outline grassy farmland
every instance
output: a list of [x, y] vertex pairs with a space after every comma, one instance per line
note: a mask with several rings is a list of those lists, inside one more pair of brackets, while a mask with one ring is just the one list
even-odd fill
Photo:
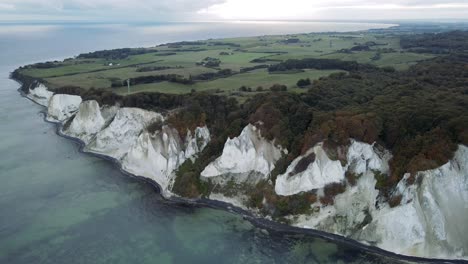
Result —
[[[296, 86], [297, 80], [308, 78], [312, 80], [341, 71], [340, 69], [306, 69], [298, 71], [278, 73], [269, 72], [267, 66], [291, 59], [315, 58], [320, 59], [336, 59], [374, 65], [380, 67], [392, 67], [398, 70], [404, 70], [417, 62], [434, 57], [429, 54], [407, 52], [400, 47], [400, 37], [395, 35], [361, 32], [344, 34], [330, 33], [251, 37], [172, 43], [144, 49], [126, 49], [84, 54], [66, 60], [26, 66], [20, 70], [22, 74], [40, 79], [52, 89], [67, 86], [78, 86], [85, 89], [93, 88], [110, 90], [119, 94], [127, 94], [126, 80], [131, 79], [131, 93], [143, 92], [188, 93], [195, 91], [205, 91], [240, 97], [247, 97], [260, 91], [259, 86], [266, 90], [274, 84], [286, 85], [289, 91], [300, 92], [306, 90]], [[164, 80], [144, 83], [133, 83], [134, 78], [160, 75], [171, 76], [186, 80], [185, 82]], [[249, 87], [249, 91], [238, 91], [241, 86]], [[219, 75], [224, 69], [227, 73]]]

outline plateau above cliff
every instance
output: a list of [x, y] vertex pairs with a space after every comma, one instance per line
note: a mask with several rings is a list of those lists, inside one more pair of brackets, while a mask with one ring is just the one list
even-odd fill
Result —
[[113, 158], [128, 172], [154, 180], [165, 196], [178, 196], [191, 199], [206, 198], [224, 201], [252, 211], [260, 216], [304, 228], [311, 228], [341, 235], [391, 251], [407, 255], [435, 258], [468, 258], [468, 241], [461, 235], [468, 231], [464, 219], [468, 219], [468, 148], [468, 108], [467, 77], [468, 55], [458, 53], [445, 55], [417, 63], [405, 71], [326, 59], [296, 59], [277, 62], [269, 68], [272, 73], [306, 70], [310, 68], [346, 67], [347, 72], [338, 72], [311, 82], [307, 89], [298, 93], [286, 91], [282, 85], [274, 85], [270, 91], [259, 90], [243, 100], [219, 93], [193, 91], [185, 94], [169, 94], [146, 92], [122, 96], [111, 91], [70, 86], [47, 89], [46, 85], [23, 69], [13, 73], [13, 77], [23, 82], [23, 89], [29, 98], [47, 107], [47, 120], [61, 123], [61, 133], [81, 140], [84, 144], [84, 150]]

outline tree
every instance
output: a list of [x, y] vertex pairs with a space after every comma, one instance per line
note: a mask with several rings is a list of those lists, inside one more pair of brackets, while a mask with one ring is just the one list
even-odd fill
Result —
[[274, 92], [285, 91], [287, 91], [287, 87], [286, 85], [274, 84], [274, 85], [270, 87], [270, 90]]
[[311, 85], [311, 81], [308, 77], [307, 79], [301, 79], [297, 82], [297, 86], [301, 88]]

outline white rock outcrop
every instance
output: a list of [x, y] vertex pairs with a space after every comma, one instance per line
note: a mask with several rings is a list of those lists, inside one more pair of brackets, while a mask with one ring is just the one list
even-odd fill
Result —
[[136, 108], [120, 108], [109, 126], [105, 128], [97, 134], [95, 140], [86, 147], [86, 150], [89, 151], [109, 156], [118, 160], [120, 160], [127, 154], [142, 132], [144, 128], [154, 122], [162, 121], [163, 117], [161, 114]]
[[381, 210], [376, 210], [374, 214], [374, 220], [365, 231], [360, 236], [374, 242], [380, 247], [398, 253], [419, 256], [441, 258], [463, 258], [468, 259], [468, 239], [467, 235], [468, 229], [468, 147], [460, 145], [453, 159], [439, 168], [418, 173], [416, 186], [407, 187], [405, 182], [408, 175], [400, 182], [398, 188], [403, 196], [402, 201], [403, 205], [393, 208], [386, 207]]
[[94, 100], [90, 101], [85, 101], [80, 104], [78, 111], [71, 122], [68, 128], [63, 132], [68, 135], [74, 137], [81, 139], [87, 145], [95, 135], [102, 130], [106, 123], [106, 122], [102, 115], [98, 102]]
[[293, 220], [293, 225], [305, 228], [311, 228], [345, 236], [351, 237], [355, 234], [356, 230], [361, 228], [368, 220], [368, 216], [375, 206], [376, 201], [378, 194], [378, 190], [375, 190], [376, 181], [372, 174], [368, 173], [360, 177], [357, 182], [356, 186], [348, 186], [345, 192], [336, 196], [333, 205], [324, 207], [318, 202], [311, 207], [320, 207], [320, 210], [308, 215], [301, 215]]
[[205, 127], [200, 127], [195, 130], [195, 137], [191, 137], [191, 133], [187, 133], [186, 142], [181, 141], [179, 133], [174, 129], [164, 125], [161, 130], [156, 131], [153, 135], [145, 130], [138, 138], [137, 142], [133, 145], [128, 153], [123, 159], [122, 164], [124, 169], [136, 175], [140, 175], [155, 180], [161, 187], [163, 192], [167, 192], [173, 184], [175, 177], [174, 172], [187, 158], [192, 158], [202, 151], [207, 144], [210, 138], [209, 130]]
[[117, 113], [120, 108], [118, 105], [111, 106], [105, 105], [100, 108], [102, 117], [104, 118], [106, 125], [110, 123], [113, 120]]
[[175, 129], [165, 126], [151, 134], [146, 128], [154, 122], [163, 121], [163, 116], [157, 113], [136, 108], [120, 108], [116, 106], [104, 106], [100, 108], [97, 101], [92, 100], [82, 102], [73, 118], [61, 130], [66, 135], [81, 139], [85, 144], [85, 151], [101, 154], [117, 159], [122, 165], [123, 169], [133, 174], [149, 178], [157, 182], [162, 188], [163, 194], [169, 194], [170, 188], [175, 178], [175, 171], [186, 159], [192, 159], [207, 146], [210, 140], [210, 133], [207, 127], [197, 127], [194, 132], [188, 131], [184, 141]]
[[47, 116], [47, 120], [57, 122], [63, 122], [69, 118], [77, 112], [82, 101], [80, 96], [73, 95], [59, 94], [54, 94], [50, 99], [48, 106]]
[[37, 103], [43, 106], [48, 106], [50, 99], [53, 95], [53, 92], [49, 91], [47, 87], [43, 84], [39, 84], [38, 86], [33, 89], [29, 89], [29, 93], [25, 96]]
[[[275, 185], [275, 192], [279, 195], [287, 196], [322, 188], [329, 184], [339, 182], [345, 180], [345, 172], [348, 171], [360, 175], [376, 170], [382, 173], [387, 173], [389, 168], [388, 163], [391, 157], [388, 151], [380, 151], [373, 145], [351, 140], [351, 144], [347, 149], [347, 156], [346, 154], [347, 163], [343, 166], [339, 160], [331, 160], [323, 148], [323, 143], [319, 143], [304, 154], [295, 159], [289, 166], [284, 174], [278, 176]], [[305, 162], [308, 158], [310, 161], [305, 170], [297, 172], [297, 167], [300, 162]]]
[[248, 174], [253, 173], [260, 174], [263, 178], [267, 178], [271, 172], [275, 167], [275, 163], [281, 158], [283, 150], [279, 147], [275, 146], [274, 142], [271, 142], [265, 139], [260, 135], [260, 131], [254, 126], [250, 124], [245, 127], [239, 136], [228, 140], [226, 142], [221, 156], [207, 166], [201, 174], [201, 176], [207, 178], [226, 175], [241, 174]]
[[375, 143], [371, 145], [366, 143], [361, 142], [351, 139], [351, 144], [347, 150], [347, 167], [346, 169], [356, 174], [363, 174], [370, 171], [375, 170], [385, 174], [387, 174], [389, 170], [388, 162], [392, 156], [389, 151], [385, 150], [380, 150], [376, 147]]
[[[345, 180], [345, 173], [350, 172], [356, 175], [357, 180], [355, 185], [348, 184], [344, 193], [336, 195], [333, 205], [322, 205], [319, 201], [311, 206], [316, 209], [306, 215], [291, 216], [290, 221], [296, 226], [316, 229], [349, 237], [396, 253], [429, 258], [468, 259], [468, 171], [468, 147], [460, 145], [454, 156], [449, 162], [438, 168], [417, 173], [415, 184], [407, 184], [408, 174], [400, 181], [393, 195], [402, 197], [400, 205], [392, 208], [380, 198], [376, 185], [375, 171], [385, 174], [389, 172], [390, 153], [376, 146], [352, 140], [345, 153], [346, 164], [330, 159], [320, 143], [292, 162], [285, 173], [277, 177], [275, 188], [277, 194], [286, 196], [313, 190], [320, 196], [327, 184]], [[175, 178], [175, 172], [186, 159], [194, 159], [207, 145], [210, 140], [210, 133], [207, 127], [199, 127], [182, 139], [176, 130], [165, 125], [152, 134], [146, 129], [151, 123], [165, 120], [161, 114], [136, 108], [120, 108], [116, 106], [101, 106], [95, 101], [83, 101], [79, 96], [67, 95], [53, 95], [43, 84], [30, 91], [27, 96], [38, 103], [47, 106], [47, 120], [65, 123], [63, 133], [82, 140], [86, 143], [85, 150], [115, 158], [121, 163], [124, 170], [156, 181], [162, 188], [163, 194], [169, 194]], [[221, 178], [225, 176], [240, 178], [255, 174], [255, 179], [267, 179], [277, 162], [286, 151], [262, 137], [259, 130], [254, 125], [247, 125], [239, 136], [226, 141], [222, 154], [201, 172], [202, 179]], [[248, 197], [242, 194], [229, 196], [219, 193], [211, 193], [209, 197], [244, 208]]]
[[[375, 188], [376, 181], [372, 172], [367, 170], [358, 180], [356, 186], [348, 186], [345, 192], [336, 196], [334, 205], [322, 207], [318, 212], [307, 215], [303, 215], [293, 219], [294, 225], [307, 228], [312, 228], [342, 235], [361, 241], [373, 244], [386, 250], [406, 255], [433, 258], [460, 258], [468, 259], [468, 237], [465, 235], [468, 231], [467, 221], [468, 217], [468, 150], [466, 146], [460, 145], [453, 159], [439, 168], [418, 173], [416, 184], [407, 186], [406, 180], [410, 175], [406, 175], [398, 185], [395, 195], [402, 195], [402, 204], [393, 208], [385, 203], [376, 206], [378, 192]], [[380, 161], [373, 154], [366, 157], [374, 157], [366, 162], [368, 168], [379, 169], [376, 165]], [[386, 158], [379, 156], [382, 163], [381, 172], [388, 168]], [[370, 160], [376, 162], [372, 166]]]
[[185, 140], [185, 159], [192, 158], [198, 153], [202, 151], [208, 144], [211, 139], [211, 136], [209, 131], [207, 127], [205, 126], [203, 127], [197, 127], [194, 132], [194, 136], [192, 136], [192, 132], [189, 130], [187, 133]]
[[[278, 176], [275, 185], [275, 192], [279, 195], [287, 196], [303, 192], [322, 188], [328, 184], [343, 181], [345, 174], [345, 168], [341, 167], [341, 162], [337, 160], [335, 161], [331, 160], [327, 155], [321, 144], [318, 144], [307, 152], [306, 154], [295, 159], [287, 169], [286, 173]], [[303, 159], [307, 159], [307, 157], [311, 157], [311, 154], [314, 160], [307, 167], [304, 171], [294, 174], [297, 166]]]

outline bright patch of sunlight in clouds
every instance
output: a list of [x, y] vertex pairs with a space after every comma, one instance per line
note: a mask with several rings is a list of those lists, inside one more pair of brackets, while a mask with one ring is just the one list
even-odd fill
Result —
[[408, 0], [406, 1], [398, 0], [303, 0], [227, 0], [226, 2], [214, 5], [199, 11], [200, 14], [214, 15], [226, 19], [332, 19], [360, 19], [364, 20], [369, 19], [406, 19], [410, 18], [417, 19], [463, 18], [468, 16], [468, 4], [466, 1], [448, 0]]

